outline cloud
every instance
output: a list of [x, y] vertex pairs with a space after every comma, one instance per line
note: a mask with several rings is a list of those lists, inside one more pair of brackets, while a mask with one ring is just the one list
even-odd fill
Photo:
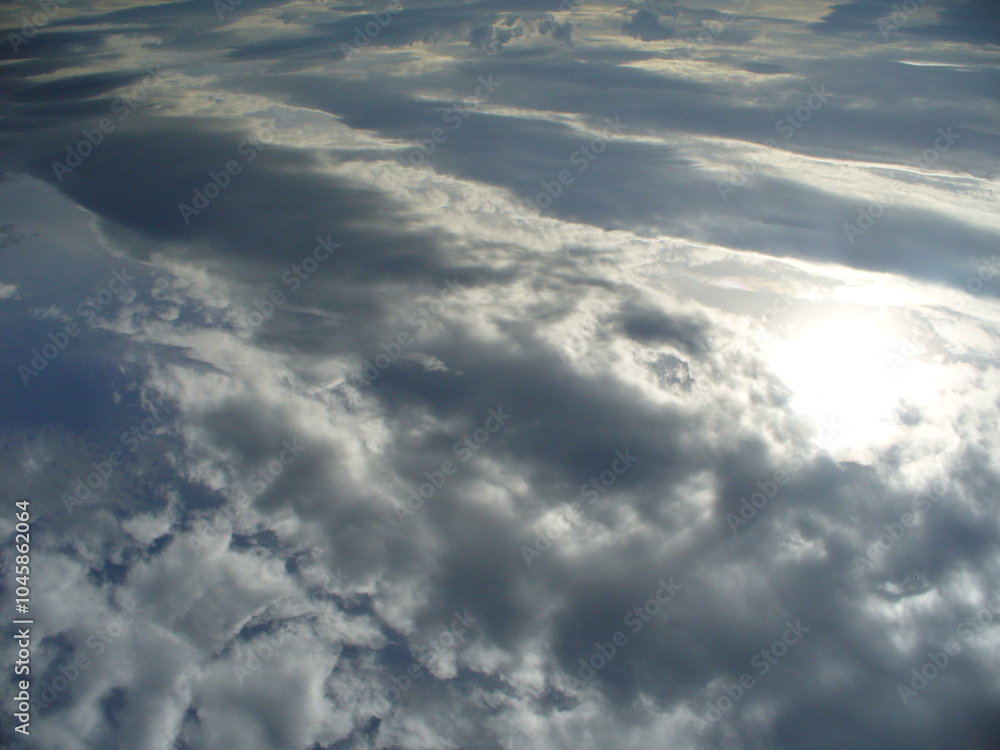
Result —
[[623, 33], [645, 42], [666, 40], [674, 36], [674, 30], [661, 24], [656, 13], [645, 9], [640, 9], [632, 14], [630, 18], [623, 25]]
[[[992, 64], [981, 3], [925, 8], [882, 42], [879, 4], [704, 9], [520, 2], [348, 6], [245, 1], [221, 18], [209, 4], [66, 7], [7, 63], [0, 223], [4, 393], [0, 482], [7, 497], [31, 499], [32, 737], [36, 748], [305, 748], [808, 747], [819, 735], [833, 747], [990, 748], [996, 736], [997, 494], [998, 328]], [[158, 64], [165, 75], [113, 130], [99, 126]], [[6, 513], [0, 531], [13, 540], [16, 518]], [[372, 22], [379, 28], [363, 46], [354, 37]], [[852, 243], [844, 225], [866, 225]]]

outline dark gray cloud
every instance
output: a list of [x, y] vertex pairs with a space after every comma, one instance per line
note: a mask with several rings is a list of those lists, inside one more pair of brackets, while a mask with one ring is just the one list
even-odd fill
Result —
[[830, 10], [814, 28], [821, 33], [872, 32], [877, 31], [884, 40], [892, 34], [899, 33], [933, 39], [975, 44], [997, 45], [1000, 40], [996, 23], [1000, 18], [997, 6], [988, 0], [959, 0], [955, 2], [944, 2], [937, 0], [911, 0], [905, 3], [898, 3], [887, 0], [851, 0], [850, 2], [833, 5]]
[[644, 42], [664, 40], [674, 36], [674, 30], [661, 24], [657, 14], [647, 9], [640, 9], [632, 14], [623, 26], [623, 32], [628, 35], [639, 39]]

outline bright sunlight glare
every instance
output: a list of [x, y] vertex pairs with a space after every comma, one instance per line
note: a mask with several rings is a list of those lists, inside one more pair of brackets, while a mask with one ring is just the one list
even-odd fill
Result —
[[869, 315], [848, 315], [800, 324], [794, 334], [778, 340], [770, 350], [772, 367], [792, 392], [791, 408], [815, 422], [822, 446], [844, 458], [863, 460], [867, 447], [890, 440], [895, 430], [895, 412], [901, 400], [924, 402], [933, 392], [933, 367], [910, 356], [896, 331], [877, 312]]

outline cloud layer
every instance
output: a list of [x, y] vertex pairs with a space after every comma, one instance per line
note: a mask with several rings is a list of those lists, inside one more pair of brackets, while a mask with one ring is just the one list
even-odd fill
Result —
[[[732, 2], [728, 6], [498, 0], [469, 3], [185, 2], [138, 4], [106, 1], [20, 5], [4, 11], [0, 290], [5, 404], [0, 479], [6, 497], [32, 500], [32, 734], [4, 730], [4, 743], [40, 749], [537, 748], [994, 748], [1000, 735], [1000, 539], [998, 167], [996, 11], [991, 3]], [[14, 570], [14, 510], [0, 517], [5, 573]]]

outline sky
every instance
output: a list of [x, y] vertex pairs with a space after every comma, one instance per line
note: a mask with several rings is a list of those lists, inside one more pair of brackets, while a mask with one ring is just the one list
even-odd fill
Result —
[[1000, 735], [1000, 6], [993, 0], [741, 0], [609, 3], [603, 0], [326, 2], [307, 0], [18, 0], [0, 5], [0, 496], [0, 598], [4, 615], [1, 745], [29, 750], [798, 750], [997, 750]]

